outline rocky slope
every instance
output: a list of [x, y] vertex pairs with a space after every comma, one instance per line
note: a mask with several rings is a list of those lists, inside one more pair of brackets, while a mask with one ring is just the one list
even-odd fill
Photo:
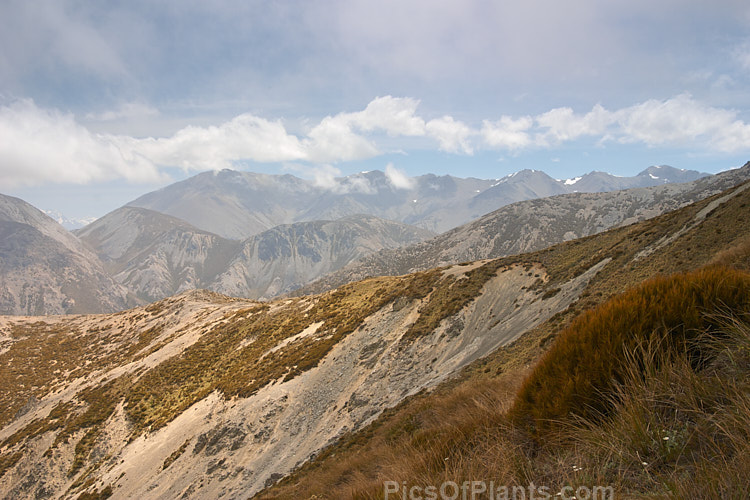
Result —
[[301, 286], [372, 252], [414, 243], [433, 235], [426, 230], [369, 216], [353, 216], [335, 221], [317, 221], [278, 226], [241, 242], [230, 240], [196, 228], [179, 219], [150, 210], [134, 207], [122, 207], [77, 232], [78, 237], [95, 250], [114, 279], [144, 301], [154, 301], [189, 289], [204, 288], [239, 297], [254, 298], [268, 298]]
[[98, 258], [76, 238], [48, 216], [22, 200], [0, 194], [0, 314], [56, 314], [117, 311], [127, 306], [126, 290], [114, 282], [104, 270]]
[[750, 183], [672, 213], [530, 254], [448, 267], [399, 277], [374, 278], [343, 286], [326, 294], [261, 303], [193, 291], [148, 306], [111, 315], [40, 318], [0, 317], [0, 495], [15, 498], [76, 498], [83, 492], [120, 498], [229, 498], [250, 496], [289, 473], [347, 432], [359, 430], [385, 410], [422, 389], [434, 387], [468, 364], [540, 325], [552, 327], [584, 305], [662, 271], [678, 271], [747, 254], [735, 249], [748, 245]]
[[[526, 201], [509, 205], [469, 223], [415, 245], [371, 254], [294, 293], [315, 293], [352, 281], [375, 275], [398, 275], [439, 266], [486, 258], [494, 258], [542, 249], [554, 244], [598, 233], [610, 228], [632, 224], [687, 205], [715, 194], [750, 179], [750, 162], [743, 167], [682, 184], [664, 183], [658, 186], [603, 193], [576, 193]], [[668, 167], [650, 167], [645, 173], [651, 176]]]
[[227, 170], [203, 173], [138, 198], [127, 205], [150, 209], [180, 218], [199, 228], [228, 238], [241, 240], [281, 224], [318, 220], [335, 220], [349, 215], [366, 214], [418, 226], [439, 233], [470, 221], [508, 204], [519, 201], [579, 191], [607, 191], [693, 180], [709, 174], [663, 167], [652, 167], [632, 177], [618, 177], [602, 172], [593, 172], [577, 179], [557, 180], [540, 171], [526, 170], [496, 180], [485, 180], [447, 176], [426, 175], [408, 178], [378, 171], [365, 172], [345, 177], [314, 182], [300, 179], [291, 175], [271, 175]]
[[242, 243], [240, 250], [227, 266], [225, 270], [206, 287], [228, 295], [252, 298], [270, 298], [298, 288], [365, 256], [382, 249], [391, 249], [415, 243], [434, 235], [426, 230], [370, 216], [359, 215], [346, 217], [335, 221], [312, 221], [279, 226], [249, 238]]
[[225, 239], [209, 232], [200, 230], [179, 219], [146, 209], [131, 207], [123, 207], [108, 214], [77, 232], [76, 235], [99, 255], [107, 270], [115, 279], [143, 300], [148, 302], [160, 299], [189, 289], [204, 288], [223, 270], [240, 248], [239, 242]]

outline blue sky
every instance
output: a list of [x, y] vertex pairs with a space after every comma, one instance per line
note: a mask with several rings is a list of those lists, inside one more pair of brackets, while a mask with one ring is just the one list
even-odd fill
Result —
[[465, 0], [298, 1], [180, 0], [146, 1], [4, 0], [0, 8], [0, 192], [19, 196], [43, 209], [55, 209], [73, 217], [100, 216], [143, 193], [201, 171], [228, 167], [320, 179], [391, 166], [409, 177], [427, 173], [494, 178], [525, 168], [538, 168], [557, 178], [573, 177], [595, 169], [629, 176], [655, 163], [712, 172], [743, 165], [750, 157], [750, 8], [747, 0], [507, 1]]

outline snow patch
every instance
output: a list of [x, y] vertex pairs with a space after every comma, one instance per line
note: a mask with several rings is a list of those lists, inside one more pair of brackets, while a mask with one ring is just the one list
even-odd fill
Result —
[[579, 176], [574, 178], [565, 180], [564, 183], [566, 185], [573, 185], [575, 184], [583, 178]]

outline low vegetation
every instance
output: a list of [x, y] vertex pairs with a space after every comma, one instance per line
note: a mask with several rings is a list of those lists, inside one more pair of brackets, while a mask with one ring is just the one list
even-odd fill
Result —
[[625, 369], [630, 363], [645, 364], [644, 358], [629, 359], [625, 353], [641, 352], [636, 347], [646, 344], [655, 344], [660, 351], [674, 356], [684, 353], [692, 367], [697, 368], [709, 364], [711, 351], [706, 351], [703, 345], [713, 342], [727, 313], [743, 317], [750, 314], [750, 277], [745, 273], [718, 267], [710, 267], [688, 275], [682, 274], [657, 278], [612, 299], [602, 306], [582, 314], [563, 332], [526, 381], [510, 413], [514, 422], [526, 426], [538, 437], [543, 438], [546, 431], [571, 414], [590, 419], [607, 416], [613, 404], [610, 394], [614, 386], [623, 382], [626, 376]]
[[[368, 428], [328, 450], [316, 461], [303, 467], [300, 472], [258, 497], [263, 498], [383, 498], [384, 480], [423, 487], [449, 481], [460, 482], [492, 478], [496, 484], [526, 488], [529, 484], [544, 485], [554, 494], [564, 487], [611, 485], [618, 494], [638, 497], [649, 494], [682, 498], [716, 498], [742, 495], [750, 468], [750, 398], [750, 302], [750, 274], [715, 267], [692, 273], [657, 279], [615, 298], [573, 322], [559, 337], [539, 366], [507, 370], [519, 353], [505, 356], [490, 376], [479, 376], [484, 370], [469, 371], [466, 377], [399, 406]], [[585, 361], [609, 356], [617, 376], [595, 376], [581, 392], [598, 405], [596, 412], [584, 404], [574, 404], [581, 395], [565, 390], [576, 374], [603, 371], [600, 364]], [[652, 319], [678, 305], [686, 306], [673, 320], [678, 329]], [[584, 334], [585, 358], [566, 359], [567, 347], [581, 340]], [[617, 320], [625, 305], [637, 326], [632, 340], [628, 322]], [[555, 405], [542, 404], [540, 411], [528, 403], [552, 396]], [[561, 396], [548, 393], [548, 384], [557, 388]], [[681, 327], [680, 316], [693, 326]], [[593, 341], [597, 327], [602, 342]], [[560, 369], [549, 371], [555, 362]]]

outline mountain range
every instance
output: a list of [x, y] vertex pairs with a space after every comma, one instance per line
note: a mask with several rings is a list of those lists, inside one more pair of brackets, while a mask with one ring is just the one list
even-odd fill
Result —
[[[572, 180], [556, 180], [539, 171], [525, 170], [497, 180], [464, 179], [448, 176], [427, 175], [411, 179], [394, 178], [392, 173], [373, 171], [340, 178], [325, 187], [288, 175], [276, 176], [233, 171], [207, 172], [147, 194], [71, 234], [33, 207], [5, 211], [0, 217], [6, 224], [0, 283], [0, 309], [8, 314], [56, 314], [78, 312], [108, 312], [156, 300], [196, 287], [247, 298], [266, 299], [290, 292], [375, 253], [405, 247], [404, 253], [382, 254], [374, 259], [393, 259], [386, 274], [414, 268], [402, 265], [403, 255], [423, 255], [421, 248], [445, 245], [446, 238], [459, 238], [458, 245], [473, 251], [443, 254], [442, 264], [498, 255], [527, 250], [596, 232], [621, 223], [655, 215], [709, 195], [728, 185], [724, 178], [735, 174], [735, 182], [748, 172], [715, 176], [663, 166], [650, 168], [633, 177], [618, 177], [596, 171]], [[653, 186], [627, 195], [602, 194], [599, 199], [573, 193], [534, 204], [517, 205], [493, 216], [500, 222], [492, 223], [485, 219], [419, 247], [410, 246], [432, 237], [431, 229], [444, 230], [515, 201], [578, 190], [642, 186]], [[365, 261], [359, 272], [348, 270], [320, 283], [342, 283], [341, 279], [381, 273]], [[486, 232], [470, 238], [478, 226], [498, 232], [491, 240], [498, 249], [488, 252]], [[9, 226], [21, 223], [27, 233], [47, 235], [44, 243]], [[61, 262], [65, 265], [39, 264], [52, 257]], [[688, 178], [704, 184], [671, 184]], [[555, 222], [541, 225], [545, 211]], [[21, 201], [5, 197], [7, 207]], [[17, 215], [34, 211], [32, 219]], [[576, 222], [584, 213], [589, 222]]]
[[127, 205], [153, 210], [179, 218], [198, 228], [228, 238], [241, 240], [278, 225], [317, 220], [336, 220], [349, 215], [365, 214], [417, 226], [436, 233], [440, 233], [475, 219], [505, 205], [520, 201], [573, 192], [609, 191], [679, 182], [688, 182], [710, 174], [664, 166], [649, 168], [632, 177], [619, 177], [602, 172], [593, 172], [571, 180], [556, 180], [539, 170], [523, 170], [499, 179], [487, 180], [428, 174], [412, 178], [398, 178], [381, 171], [370, 171], [334, 179], [324, 184], [301, 179], [291, 175], [273, 175], [227, 170], [203, 173], [138, 198]]
[[[425, 458], [440, 471], [448, 471], [461, 449], [452, 449], [449, 439], [470, 429], [456, 426], [453, 433], [423, 433], [430, 390], [438, 390], [455, 416], [476, 405], [493, 409], [499, 403], [491, 397], [451, 391], [457, 377], [472, 376], [483, 386], [509, 369], [520, 378], [574, 318], [608, 299], [656, 275], [690, 271], [709, 265], [749, 266], [750, 184], [746, 182], [669, 213], [526, 254], [467, 262], [395, 277], [376, 277], [343, 285], [324, 293], [262, 302], [228, 297], [206, 291], [188, 291], [152, 304], [113, 314], [32, 318], [0, 316], [0, 496], [12, 498], [199, 498], [244, 497], [289, 498], [323, 494], [296, 476], [273, 491], [261, 492], [296, 471], [309, 474], [321, 473], [320, 463], [341, 460], [358, 469], [340, 482], [319, 480], [334, 498], [356, 495], [352, 480], [372, 473], [382, 494], [381, 464], [357, 448], [377, 434], [384, 443], [427, 450], [435, 443], [446, 445], [447, 452]], [[643, 477], [661, 472], [673, 441], [683, 442], [684, 420], [671, 418], [679, 424], [663, 440], [664, 420], [642, 442], [650, 456], [627, 469], [629, 478], [646, 467]], [[423, 405], [397, 425], [382, 426], [400, 405]], [[486, 440], [495, 447], [505, 428], [488, 420]], [[514, 447], [538, 451], [539, 444], [527, 439]], [[612, 436], [602, 429], [600, 441], [609, 443]], [[705, 449], [715, 458], [720, 443]], [[486, 360], [495, 352], [508, 361]], [[736, 359], [722, 352], [726, 366]]]

